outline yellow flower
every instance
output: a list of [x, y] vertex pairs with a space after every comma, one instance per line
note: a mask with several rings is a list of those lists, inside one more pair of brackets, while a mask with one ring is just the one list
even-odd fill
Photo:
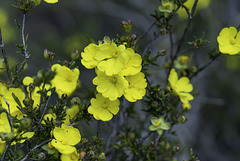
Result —
[[93, 114], [93, 117], [98, 120], [107, 121], [111, 120], [113, 116], [117, 114], [119, 110], [119, 107], [120, 103], [118, 99], [112, 101], [107, 98], [103, 97], [101, 94], [97, 94], [96, 97], [96, 99], [94, 98], [91, 99], [91, 106], [88, 107], [88, 112], [91, 114]]
[[1, 102], [3, 107], [8, 111], [8, 107], [5, 101], [6, 100], [9, 105], [10, 109], [10, 112], [13, 117], [16, 116], [17, 116], [18, 119], [22, 119], [23, 118], [23, 114], [17, 107], [18, 105], [14, 99], [12, 95], [13, 92], [15, 96], [19, 99], [20, 103], [24, 100], [25, 96], [25, 93], [19, 88], [11, 88], [7, 89], [7, 87], [1, 83], [0, 84], [0, 93], [1, 95], [2, 93], [2, 97], [0, 94], [0, 103]]
[[98, 65], [97, 67], [100, 71], [105, 72], [106, 75], [110, 76], [118, 74], [124, 69], [128, 59], [129, 59], [129, 55], [127, 54], [126, 49], [124, 45], [117, 46], [115, 43], [110, 43], [112, 44], [103, 44], [99, 51], [96, 54], [96, 59], [101, 60]]
[[95, 56], [99, 49], [98, 50], [98, 46], [92, 43], [90, 44], [86, 47], [85, 46], [84, 52], [81, 53], [82, 59], [81, 58], [81, 62], [87, 69], [91, 69], [97, 66], [99, 61], [95, 58]]
[[174, 8], [174, 1], [172, 0], [163, 0], [161, 1], [162, 5], [158, 7], [159, 11], [164, 12], [164, 16], [166, 17], [170, 16], [168, 15], [173, 12]]
[[237, 29], [235, 27], [231, 27], [227, 28], [227, 27], [222, 29], [218, 37], [217, 36], [217, 40], [219, 44], [219, 49], [221, 53], [226, 54], [235, 55], [239, 53], [240, 51], [240, 32], [237, 32]]
[[57, 0], [44, 0], [45, 2], [50, 3], [57, 3], [59, 1]]
[[160, 136], [161, 134], [162, 136], [163, 130], [169, 130], [170, 128], [170, 123], [166, 122], [164, 122], [164, 117], [162, 116], [159, 118], [153, 116], [151, 119], [151, 121], [152, 125], [149, 126], [149, 130], [151, 131], [155, 131], [156, 130]]
[[[199, 0], [197, 6], [197, 8], [195, 12], [197, 12], [197, 11], [205, 8], [208, 7], [209, 3], [210, 5], [210, 0]], [[178, 16], [181, 18], [182, 18], [186, 19], [188, 16], [184, 8], [182, 7], [181, 6], [177, 12]], [[187, 0], [184, 4], [188, 9], [189, 7], [189, 11], [190, 13], [195, 0]]]
[[107, 76], [106, 74], [98, 70], [98, 72], [96, 69], [97, 75], [98, 76], [93, 79], [93, 84], [96, 85], [97, 85], [97, 91], [103, 95], [104, 97], [108, 98], [112, 101], [117, 99], [117, 98], [122, 96], [124, 93], [124, 89], [128, 88], [128, 85], [129, 87], [127, 80], [123, 77], [125, 76], [119, 75]]
[[194, 89], [193, 88], [192, 84], [189, 83], [189, 79], [186, 77], [182, 77], [179, 79], [178, 80], [178, 76], [175, 70], [176, 69], [171, 69], [170, 74], [168, 80], [171, 88], [176, 95], [178, 95], [182, 103], [188, 103], [191, 99], [192, 101], [194, 97], [190, 94], [188, 93], [190, 92]]
[[188, 56], [184, 56], [182, 55], [178, 57], [174, 62], [174, 67], [177, 69], [184, 70], [188, 68], [188, 61], [189, 57]]
[[130, 76], [127, 76], [126, 79], [129, 83], [129, 87], [124, 90], [124, 96], [127, 100], [131, 102], [135, 102], [140, 99], [142, 99], [146, 92], [145, 88], [147, 87], [147, 83], [144, 75], [142, 72], [139, 72], [138, 74]]
[[54, 64], [51, 68], [51, 70], [56, 72], [56, 74], [52, 80], [51, 81], [52, 86], [56, 88], [56, 92], [61, 99], [62, 94], [66, 94], [69, 96], [74, 92], [77, 86], [79, 74], [80, 74], [80, 71], [76, 68], [72, 70], [65, 66], [61, 66], [60, 64]]
[[79, 143], [81, 139], [81, 136], [79, 130], [71, 126], [62, 125], [62, 127], [55, 127], [54, 131], [53, 129], [53, 134], [55, 139], [52, 140], [51, 143], [60, 153], [65, 154], [70, 154], [77, 150], [76, 149], [74, 146], [75, 145]]

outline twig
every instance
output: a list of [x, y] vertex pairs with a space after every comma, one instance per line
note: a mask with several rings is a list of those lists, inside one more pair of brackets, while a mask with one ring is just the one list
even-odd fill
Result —
[[136, 46], [137, 46], [142, 39], [146, 36], [147, 36], [151, 29], [156, 25], [157, 21], [158, 20], [154, 21], [144, 34], [140, 37], [136, 43], [135, 47]]
[[38, 123], [40, 125], [47, 110], [48, 105], [52, 95], [54, 93], [54, 89], [50, 91], [52, 92], [51, 93], [46, 103], [41, 117]]
[[0, 42], [1, 44], [0, 45], [3, 57], [6, 68], [7, 73], [9, 81], [12, 82], [12, 78], [9, 66], [8, 61], [4, 47], [4, 43], [2, 38], [1, 27], [0, 29]]
[[46, 140], [32, 148], [26, 155], [22, 160], [21, 158], [21, 161], [25, 161], [28, 157], [31, 151], [38, 148], [43, 145], [47, 143], [53, 139], [51, 138], [47, 140]]
[[186, 7], [186, 6], [182, 4], [183, 8], [184, 7], [188, 14], [188, 21], [183, 34], [180, 40], [179, 39], [179, 43], [174, 57], [173, 60], [175, 60], [181, 49], [183, 43], [185, 39], [186, 34], [188, 31], [189, 30], [193, 15], [195, 12], [198, 1], [199, 0], [195, 0], [193, 5], [192, 8], [191, 13], [189, 13], [189, 9], [187, 8]]
[[173, 65], [174, 60], [176, 59], [182, 47], [182, 45], [185, 39], [185, 37], [190, 27], [193, 15], [194, 15], [198, 1], [199, 0], [195, 0], [193, 5], [192, 8], [191, 12], [189, 12], [189, 9], [180, 1], [182, 0], [179, 0], [179, 1], [186, 11], [188, 15], [188, 19], [187, 24], [184, 30], [184, 32], [180, 40], [179, 41], [177, 49], [174, 56], [171, 57], [171, 62], [167, 75], [171, 74], [170, 73], [170, 71]]
[[24, 56], [24, 60], [21, 64], [20, 68], [17, 70], [14, 78], [11, 83], [11, 86], [13, 86], [13, 84], [17, 78], [17, 76], [23, 69], [25, 65], [30, 57], [30, 54], [27, 53], [27, 49], [25, 39], [25, 33], [24, 35], [25, 29], [26, 13], [23, 13], [23, 18], [21, 32], [22, 36], [23, 50]]
[[167, 27], [169, 35], [170, 47], [170, 58], [173, 59], [173, 42], [172, 33], [171, 29], [169, 25], [169, 21], [167, 18]]
[[196, 74], [198, 74], [206, 68], [211, 64], [221, 55], [223, 54], [220, 52], [215, 56], [215, 57], [208, 61], [208, 63], [207, 63], [198, 69], [199, 70], [188, 78], [191, 79], [196, 76], [198, 75]]

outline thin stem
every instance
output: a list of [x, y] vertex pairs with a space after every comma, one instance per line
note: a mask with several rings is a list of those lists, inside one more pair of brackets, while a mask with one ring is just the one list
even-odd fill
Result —
[[167, 27], [169, 35], [170, 47], [170, 58], [173, 59], [173, 43], [172, 32], [169, 24], [169, 20], [167, 20]]
[[52, 138], [51, 138], [47, 140], [46, 140], [32, 148], [26, 155], [22, 160], [21, 158], [21, 161], [25, 161], [28, 157], [31, 151], [33, 151], [33, 150], [38, 148], [52, 140]]
[[193, 5], [192, 8], [191, 12], [189, 12], [189, 9], [179, 0], [179, 1], [186, 11], [188, 15], [188, 19], [187, 24], [184, 30], [184, 32], [180, 40], [179, 41], [177, 49], [175, 55], [171, 57], [171, 62], [167, 75], [171, 74], [170, 73], [170, 71], [173, 65], [174, 60], [176, 59], [179, 54], [181, 49], [187, 33], [190, 27], [193, 15], [195, 12], [198, 1], [199, 0], [195, 0]]
[[13, 86], [13, 84], [17, 78], [18, 74], [24, 69], [25, 65], [30, 57], [30, 54], [28, 54], [26, 45], [25, 36], [25, 25], [26, 17], [26, 13], [23, 13], [22, 29], [21, 30], [22, 40], [23, 46], [24, 60], [21, 64], [20, 68], [16, 71], [15, 77], [13, 79], [11, 83], [11, 86]]
[[144, 34], [140, 37], [136, 43], [135, 47], [136, 46], [137, 46], [142, 39], [146, 36], [147, 36], [151, 29], [156, 25], [157, 21], [158, 20], [154, 21]]
[[[185, 9], [187, 8], [184, 9], [187, 11], [188, 15], [188, 21], [183, 34], [180, 40], [179, 39], [179, 43], [174, 57], [175, 60], [180, 51], [183, 43], [185, 39], [185, 37], [190, 27], [193, 15], [195, 12], [198, 1], [199, 0], [195, 0], [193, 5], [192, 8], [191, 13], [189, 13], [189, 9]], [[184, 7], [183, 3], [182, 6]]]
[[9, 66], [8, 61], [4, 47], [4, 43], [2, 38], [1, 29], [0, 30], [0, 38], [1, 44], [0, 45], [3, 57], [6, 68], [8, 78], [10, 82], [12, 82], [12, 78]]
[[208, 63], [207, 63], [198, 69], [198, 72], [195, 73], [188, 78], [191, 79], [196, 76], [198, 75], [196, 74], [198, 74], [205, 69], [210, 65], [221, 55], [223, 54], [220, 52], [215, 56], [215, 57], [208, 61]]
[[48, 105], [52, 95], [54, 92], [54, 88], [52, 91], [51, 89], [51, 94], [48, 99], [46, 103], [41, 117], [38, 123], [40, 125], [47, 110]]
[[22, 39], [24, 50], [24, 54], [25, 58], [29, 58], [30, 55], [27, 53], [26, 49], [25, 36], [24, 31], [25, 33], [25, 23], [26, 15], [24, 12], [23, 16], [22, 27]]

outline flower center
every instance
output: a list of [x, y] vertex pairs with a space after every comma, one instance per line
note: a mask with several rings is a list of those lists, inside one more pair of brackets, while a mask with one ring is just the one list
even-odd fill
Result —
[[129, 88], [133, 87], [134, 85], [134, 84], [129, 82]]
[[231, 38], [230, 41], [230, 42], [233, 46], [236, 42], [236, 39], [235, 38]]
[[68, 142], [65, 137], [64, 139], [63, 137], [62, 144], [66, 145]]
[[116, 52], [111, 55], [115, 58], [118, 57], [118, 53]]
[[159, 127], [161, 125], [161, 121], [159, 121], [154, 125], [157, 127]]
[[104, 102], [106, 103], [104, 103], [100, 106], [102, 106], [102, 108], [107, 108], [108, 107], [108, 103]]
[[69, 77], [68, 75], [66, 81], [68, 82], [72, 82], [72, 78], [69, 74]]
[[187, 63], [188, 59], [188, 57], [186, 56], [180, 56], [180, 64], [183, 65], [186, 63]]
[[116, 83], [117, 82], [117, 78], [113, 77], [110, 77], [110, 81], [113, 83]]
[[170, 3], [166, 3], [164, 5], [163, 3], [163, 7], [166, 9], [169, 9], [170, 5]]

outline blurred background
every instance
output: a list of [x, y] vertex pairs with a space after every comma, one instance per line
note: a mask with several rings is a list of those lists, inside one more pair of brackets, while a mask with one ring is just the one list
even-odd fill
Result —
[[[73, 50], [77, 49], [81, 52], [91, 42], [97, 42], [107, 36], [114, 38], [117, 34], [122, 35], [124, 32], [120, 25], [122, 20], [132, 20], [133, 26], [133, 33], [137, 34], [140, 39], [139, 44], [135, 50], [142, 55], [150, 49], [155, 56], [160, 49], [167, 49], [169, 52], [169, 40], [168, 35], [156, 37], [153, 35], [159, 31], [155, 27], [149, 28], [156, 20], [150, 15], [157, 9], [160, 4], [159, 0], [90, 0], [61, 0], [56, 4], [48, 4], [42, 1], [40, 5], [27, 14], [26, 19], [26, 32], [29, 36], [27, 44], [31, 57], [28, 63], [28, 67], [23, 75], [35, 75], [39, 69], [45, 68], [49, 68], [48, 62], [44, 59], [43, 54], [44, 49], [48, 49], [56, 54], [54, 64], [59, 60], [69, 60]], [[178, 158], [183, 160], [187, 158], [189, 148], [193, 148], [195, 153], [199, 154], [199, 159], [205, 161], [233, 161], [240, 160], [240, 84], [240, 58], [238, 55], [234, 56], [223, 55], [212, 64], [208, 68], [192, 79], [194, 90], [199, 93], [191, 103], [193, 108], [186, 114], [188, 121], [184, 124], [177, 125], [174, 129], [178, 131], [178, 135], [174, 139], [179, 140], [180, 148], [180, 153]], [[216, 39], [222, 28], [233, 26], [238, 27], [240, 23], [240, 1], [236, 0], [199, 0], [200, 5], [194, 17], [187, 37], [184, 43], [183, 51], [182, 55], [191, 55], [193, 51], [195, 53], [193, 62], [200, 65], [204, 65], [208, 60], [208, 53], [214, 48], [218, 49], [217, 43]], [[22, 24], [22, 13], [13, 7], [14, 1], [0, 0], [0, 25], [7, 55], [9, 59], [11, 68], [18, 63], [22, 63], [23, 57], [16, 53], [17, 49], [16, 44], [21, 44], [21, 32], [17, 29], [14, 19]], [[79, 67], [81, 72], [80, 79], [82, 82], [82, 91], [86, 91], [86, 89], [94, 90], [91, 80], [95, 77], [93, 70], [86, 70], [79, 62]], [[159, 67], [152, 67], [150, 72], [152, 73], [151, 80], [153, 84], [160, 83], [166, 79], [166, 75], [162, 71], [162, 65], [169, 57], [168, 53], [165, 57], [161, 57], [159, 61]], [[181, 36], [186, 24], [186, 18], [180, 16], [176, 16], [173, 21], [173, 37], [175, 46]], [[209, 40], [209, 44], [200, 50], [188, 50], [189, 46], [186, 42], [193, 41], [193, 36], [201, 36], [205, 31], [205, 38]], [[4, 71], [0, 71], [0, 77], [4, 79], [6, 75]]]

